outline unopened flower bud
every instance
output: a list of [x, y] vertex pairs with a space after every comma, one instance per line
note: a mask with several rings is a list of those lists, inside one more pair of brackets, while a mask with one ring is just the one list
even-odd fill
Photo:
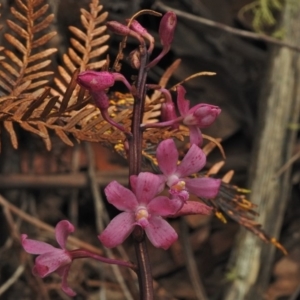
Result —
[[[130, 25], [130, 29], [131, 29], [136, 32], [142, 35], [146, 34], [147, 33], [148, 33], [146, 29], [136, 20], [133, 20]], [[130, 20], [125, 20], [128, 21]]]
[[[165, 97], [165, 101], [162, 105], [161, 110], [161, 120], [164, 122], [171, 121], [177, 119], [176, 111], [175, 110], [175, 106], [172, 100], [171, 94], [170, 93], [167, 89], [163, 88], [159, 89], [159, 91], [163, 93]], [[179, 127], [179, 123], [174, 123], [171, 127], [174, 129], [178, 129]]]
[[202, 128], [204, 128], [210, 126], [215, 120], [219, 114], [220, 114], [221, 110], [218, 106], [215, 106], [207, 104], [199, 104], [190, 109], [188, 115], [183, 119], [183, 123], [187, 125], [196, 125]]
[[112, 72], [103, 71], [99, 72], [95, 71], [84, 71], [79, 74], [77, 78], [77, 83], [81, 86], [85, 88], [90, 91], [90, 93], [96, 92], [99, 91], [103, 91], [108, 88], [114, 85], [115, 81], [122, 81], [126, 86], [131, 93], [132, 88], [128, 81], [126, 79], [122, 74], [116, 72], [110, 73]]
[[[132, 21], [130, 25], [130, 29], [131, 29], [135, 32], [139, 34], [144, 38], [148, 40], [150, 44], [148, 51], [148, 52], [152, 53], [154, 46], [155, 41], [153, 36], [150, 34], [148, 32], [137, 20], [132, 20]], [[129, 22], [130, 20], [128, 19], [125, 21]]]
[[162, 45], [165, 46], [170, 46], [171, 43], [173, 39], [174, 35], [175, 28], [177, 23], [177, 18], [175, 13], [171, 11], [169, 11], [162, 17], [159, 28], [159, 35], [161, 42]]
[[118, 34], [124, 36], [130, 35], [130, 36], [134, 37], [139, 40], [140, 44], [142, 44], [144, 45], [145, 43], [141, 35], [138, 33], [130, 29], [129, 27], [122, 24], [116, 21], [110, 21], [106, 23], [108, 29], [112, 31], [113, 33]]
[[[163, 103], [161, 109], [161, 120], [164, 122], [168, 121], [175, 120], [177, 117], [175, 109], [175, 107], [174, 103], [170, 102], [165, 102], [167, 103]], [[179, 123], [176, 123], [171, 126], [173, 130], [174, 129], [178, 129], [179, 127]]]
[[115, 77], [112, 73], [105, 71], [100, 72], [94, 71], [84, 71], [79, 74], [77, 78], [77, 83], [91, 92], [94, 91], [104, 90], [114, 85], [115, 81]]
[[128, 35], [130, 31], [130, 28], [116, 21], [110, 21], [106, 23], [107, 28], [114, 33], [121, 35]]

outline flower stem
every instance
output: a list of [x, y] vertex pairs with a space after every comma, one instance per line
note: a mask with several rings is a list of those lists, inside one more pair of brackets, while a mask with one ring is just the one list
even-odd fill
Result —
[[162, 122], [153, 123], [141, 124], [141, 128], [143, 129], [148, 128], [160, 128], [164, 127], [171, 126], [180, 122], [183, 120], [183, 116], [179, 117], [173, 120]]
[[[142, 156], [142, 130], [140, 126], [142, 122], [146, 92], [146, 87], [147, 71], [146, 66], [148, 62], [148, 54], [144, 45], [140, 45], [141, 63], [136, 85], [136, 90], [133, 94], [134, 98], [133, 116], [132, 125], [132, 136], [128, 138], [129, 144], [129, 176], [139, 174], [141, 170]], [[138, 265], [138, 272], [140, 295], [140, 300], [153, 300], [153, 283], [150, 263], [145, 240], [145, 234], [142, 228], [136, 226], [136, 227], [132, 235], [133, 236]]]
[[89, 251], [81, 249], [75, 249], [77, 250], [72, 250], [68, 252], [71, 254], [72, 259], [83, 258], [92, 258], [98, 261], [109, 264], [113, 264], [121, 266], [128, 267], [135, 271], [137, 271], [137, 269], [136, 265], [132, 264], [132, 263], [120, 260], [103, 257]]

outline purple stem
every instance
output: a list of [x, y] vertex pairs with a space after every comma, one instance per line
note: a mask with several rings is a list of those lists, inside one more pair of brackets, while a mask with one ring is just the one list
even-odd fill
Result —
[[163, 122], [153, 123], [141, 124], [141, 128], [145, 129], [146, 128], [157, 128], [171, 126], [182, 121], [185, 118], [181, 116], [173, 120]]
[[71, 255], [72, 259], [83, 258], [92, 258], [98, 261], [109, 264], [113, 264], [121, 266], [128, 267], [135, 271], [137, 271], [137, 267], [136, 265], [129, 262], [124, 261], [115, 259], [112, 259], [100, 256], [86, 250], [80, 249], [75, 249], [77, 250], [73, 250], [69, 251], [70, 255]]
[[170, 49], [170, 46], [164, 46], [160, 54], [147, 65], [146, 68], [149, 69], [153, 67], [167, 54]]
[[[137, 175], [141, 172], [142, 152], [142, 145], [143, 131], [140, 126], [142, 122], [146, 92], [146, 88], [147, 70], [146, 66], [148, 62], [148, 53], [144, 44], [140, 46], [141, 60], [141, 64], [138, 75], [135, 94], [133, 92], [134, 100], [133, 111], [132, 130], [131, 128], [132, 136], [128, 139], [129, 143], [129, 176], [133, 175]], [[153, 282], [150, 263], [146, 244], [144, 231], [137, 225], [132, 235], [134, 240], [135, 249], [138, 265], [138, 272], [140, 296], [140, 300], [153, 300]]]
[[110, 117], [108, 113], [108, 110], [106, 109], [100, 109], [101, 113], [102, 116], [104, 120], [105, 120], [113, 126], [115, 127], [127, 135], [127, 136], [131, 136], [131, 133], [127, 131], [126, 130], [123, 126], [117, 123], [113, 120]]

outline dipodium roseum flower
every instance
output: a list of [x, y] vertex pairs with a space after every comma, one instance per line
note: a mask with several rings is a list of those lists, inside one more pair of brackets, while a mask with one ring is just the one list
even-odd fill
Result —
[[177, 164], [178, 162], [179, 154], [174, 141], [171, 139], [167, 139], [159, 144], [156, 151], [156, 156], [158, 163], [158, 165], [163, 174], [162, 176], [164, 181], [170, 189], [169, 192], [173, 197], [181, 200], [182, 205], [189, 199], [189, 192], [201, 198], [214, 198], [218, 193], [221, 182], [221, 180], [203, 177], [201, 178], [186, 178], [186, 177], [198, 172], [203, 168], [206, 162], [206, 157], [204, 153], [197, 145], [193, 144], [188, 151], [179, 165]]
[[217, 106], [206, 104], [199, 104], [191, 108], [190, 107], [190, 101], [185, 99], [185, 94], [186, 92], [183, 86], [179, 85], [177, 88], [177, 104], [180, 114], [183, 118], [183, 123], [189, 127], [190, 135], [190, 143], [192, 144], [201, 145], [203, 140], [200, 128], [205, 128], [211, 125], [215, 120], [222, 110]]
[[115, 181], [111, 182], [105, 189], [105, 193], [109, 202], [123, 212], [118, 215], [111, 221], [103, 232], [99, 236], [100, 241], [108, 248], [114, 247], [122, 243], [131, 233], [136, 225], [142, 227], [150, 241], [156, 247], [160, 247], [167, 250], [173, 242], [177, 240], [177, 234], [168, 222], [161, 217], [175, 214], [178, 209], [173, 205], [172, 201], [168, 197], [162, 196], [155, 197], [161, 190], [161, 181], [158, 175], [147, 172], [143, 172], [135, 176], [134, 185], [134, 192], [124, 187]]
[[68, 235], [74, 231], [74, 227], [71, 223], [66, 220], [63, 220], [58, 223], [55, 229], [55, 236], [60, 248], [56, 248], [49, 244], [44, 242], [28, 239], [26, 234], [21, 234], [21, 242], [24, 249], [27, 253], [39, 255], [35, 260], [35, 264], [33, 268], [33, 274], [39, 276], [43, 278], [51, 273], [56, 272], [62, 277], [62, 289], [67, 295], [71, 296], [75, 296], [77, 294], [67, 285], [67, 278], [70, 267], [73, 259], [71, 253], [66, 248], [66, 242]]

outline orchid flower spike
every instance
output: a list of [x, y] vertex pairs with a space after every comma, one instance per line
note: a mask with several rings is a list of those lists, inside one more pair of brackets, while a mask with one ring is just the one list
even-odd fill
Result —
[[111, 248], [121, 244], [130, 234], [134, 229], [135, 225], [143, 228], [151, 243], [156, 247], [160, 247], [166, 250], [170, 247], [173, 242], [177, 240], [177, 234], [168, 222], [161, 217], [175, 214], [178, 210], [169, 198], [164, 196], [156, 196], [162, 190], [160, 176], [147, 172], [143, 172], [136, 176], [131, 176], [132, 190], [127, 189], [115, 181], [111, 182], [104, 190], [109, 203], [110, 203], [123, 212], [118, 215], [111, 221], [103, 232], [98, 237], [105, 247]]
[[202, 134], [199, 128], [205, 128], [211, 125], [215, 120], [222, 110], [217, 106], [206, 104], [200, 104], [193, 106], [195, 107], [190, 108], [190, 101], [185, 99], [185, 94], [186, 92], [183, 86], [179, 85], [177, 88], [177, 104], [180, 114], [183, 118], [183, 124], [187, 125], [189, 129], [190, 133], [190, 143], [195, 144], [201, 146], [203, 141]]
[[189, 178], [187, 177], [198, 172], [206, 165], [206, 157], [204, 153], [197, 145], [193, 144], [188, 151], [179, 165], [178, 164], [179, 154], [173, 139], [168, 139], [161, 142], [157, 147], [156, 154], [158, 165], [163, 174], [161, 175], [162, 179], [170, 189], [169, 191], [173, 198], [178, 201], [178, 209], [179, 211], [189, 198], [189, 194], [191, 193], [201, 198], [214, 198], [218, 193], [221, 182], [221, 180], [204, 177], [198, 178]]
[[55, 232], [56, 239], [60, 247], [61, 248], [56, 248], [49, 244], [44, 242], [28, 239], [26, 234], [21, 234], [21, 242], [24, 249], [27, 253], [40, 255], [35, 259], [35, 264], [33, 268], [33, 274], [43, 278], [48, 275], [54, 272], [58, 273], [62, 278], [62, 289], [67, 295], [71, 296], [75, 296], [77, 294], [68, 286], [67, 279], [68, 274], [73, 258], [71, 252], [66, 249], [66, 242], [67, 238], [70, 233], [74, 232], [74, 227], [71, 223], [66, 220], [62, 220], [56, 225]]

